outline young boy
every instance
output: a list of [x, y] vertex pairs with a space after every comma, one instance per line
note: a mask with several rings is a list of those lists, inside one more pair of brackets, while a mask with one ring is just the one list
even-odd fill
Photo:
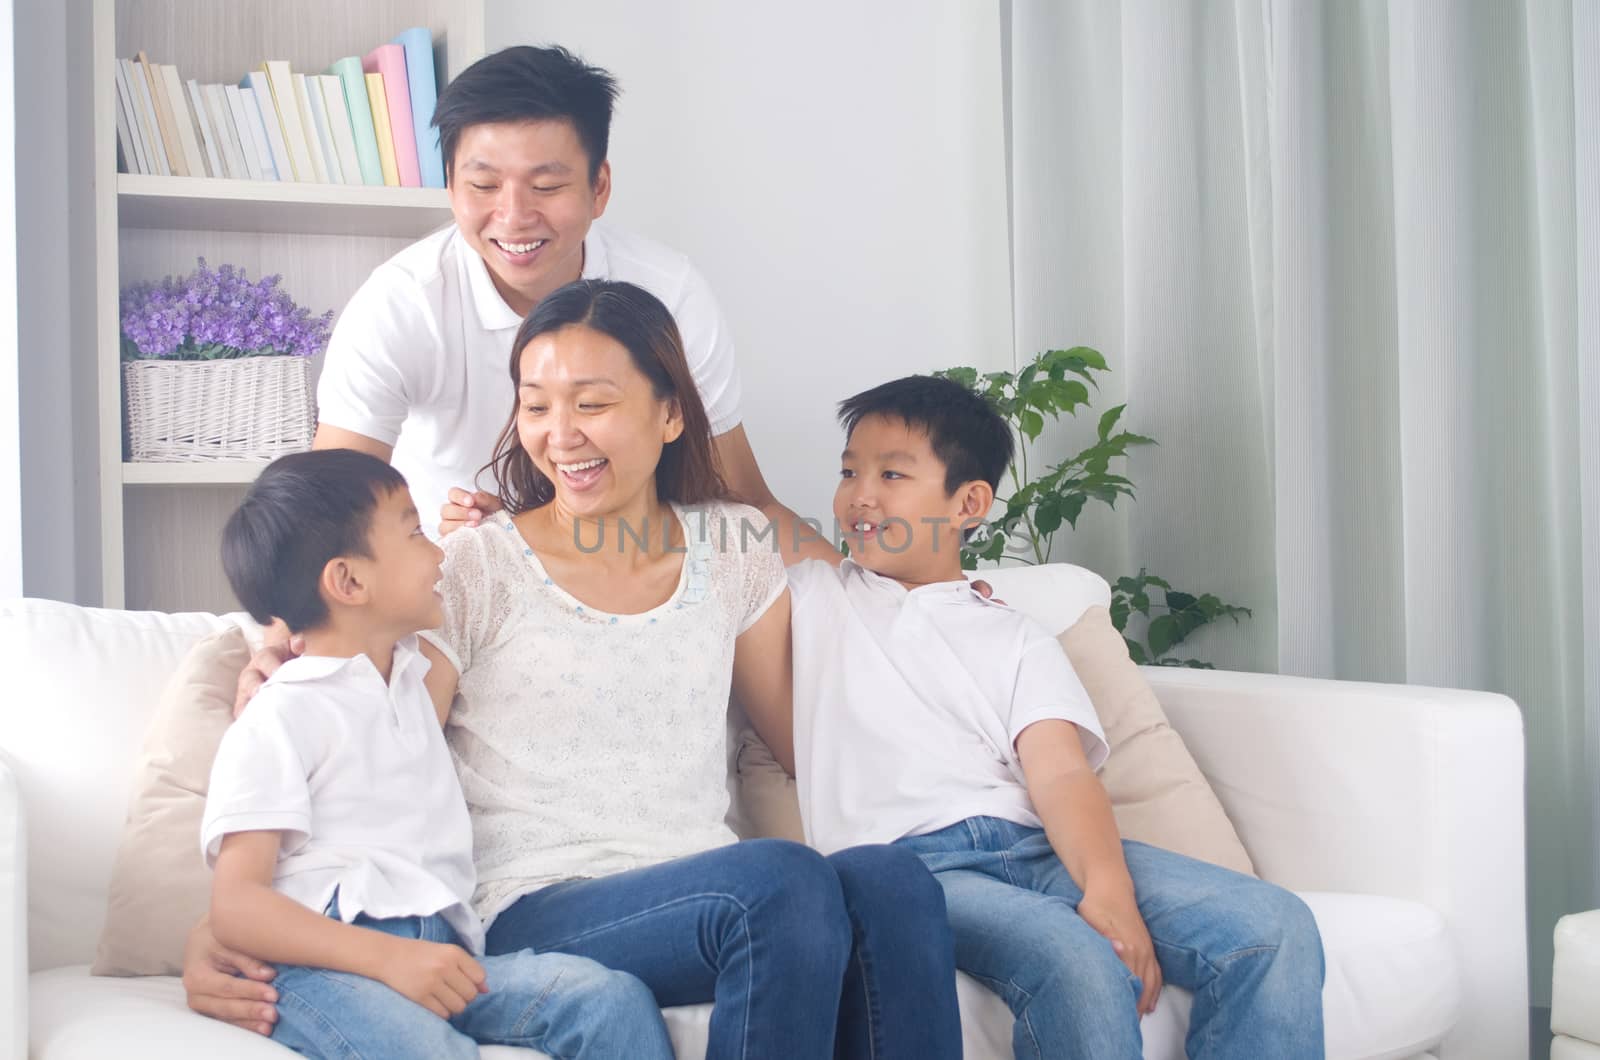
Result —
[[1192, 1058], [1321, 1057], [1323, 956], [1316, 925], [1303, 902], [1275, 885], [1119, 837], [1107, 796], [1095, 773], [1109, 752], [1095, 711], [1054, 637], [1035, 621], [978, 595], [962, 576], [960, 534], [986, 517], [1014, 449], [1008, 426], [982, 399], [950, 380], [910, 376], [851, 397], [839, 407], [847, 438], [834, 512], [852, 551], [838, 569], [814, 560], [792, 567], [796, 773], [807, 840], [825, 853], [860, 843], [899, 842], [918, 854], [944, 886], [959, 966], [1005, 998], [1016, 1017], [1012, 1043], [1017, 1057], [1140, 1058], [1140, 1016], [1153, 1010], [1164, 979], [1194, 991], [1186, 1051]]
[[479, 1041], [527, 1046], [558, 1056], [672, 1058], [657, 1004], [641, 981], [582, 958], [532, 952], [482, 958], [484, 931], [470, 904], [475, 884], [469, 815], [441, 729], [450, 704], [435, 705], [423, 680], [430, 665], [418, 651], [415, 633], [442, 624], [439, 583], [443, 552], [424, 535], [403, 476], [380, 459], [351, 450], [332, 449], [283, 457], [265, 469], [223, 531], [223, 566], [239, 599], [259, 623], [278, 617], [305, 639], [305, 653], [280, 667], [225, 736], [215, 760], [202, 828], [203, 852], [215, 871], [210, 919], [220, 942], [276, 963], [280, 1014], [272, 1037], [311, 1057], [477, 1057]]

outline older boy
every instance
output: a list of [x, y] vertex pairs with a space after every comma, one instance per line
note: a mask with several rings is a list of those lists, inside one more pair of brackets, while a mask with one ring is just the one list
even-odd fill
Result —
[[1055, 639], [1035, 621], [976, 594], [963, 577], [958, 553], [962, 533], [986, 517], [1014, 446], [1005, 422], [982, 399], [949, 380], [912, 376], [870, 390], [840, 404], [847, 439], [834, 509], [852, 552], [839, 568], [809, 560], [789, 570], [793, 599], [796, 773], [807, 839], [824, 853], [860, 843], [900, 842], [918, 854], [943, 884], [955, 936], [957, 964], [1005, 998], [1017, 1018], [1012, 1041], [1017, 1057], [1140, 1057], [1140, 1015], [1153, 1010], [1164, 978], [1194, 992], [1187, 1047], [1190, 1058], [1320, 1057], [1323, 1051], [1321, 938], [1305, 904], [1277, 886], [1120, 837], [1096, 771], [1108, 749], [1092, 706]]
[[476, 879], [469, 814], [441, 729], [449, 704], [437, 708], [423, 680], [430, 664], [418, 650], [416, 632], [442, 624], [438, 583], [443, 552], [424, 536], [403, 477], [383, 461], [349, 449], [284, 456], [265, 469], [224, 529], [223, 565], [237, 595], [258, 622], [278, 617], [305, 640], [306, 653], [281, 665], [224, 737], [214, 764], [202, 828], [202, 847], [214, 870], [211, 924], [218, 940], [276, 963], [280, 1014], [271, 1036], [304, 1055], [316, 1057], [473, 1058], [479, 1041], [529, 1046], [559, 1057], [673, 1056], [655, 1000], [641, 981], [583, 958], [526, 952], [483, 958], [484, 930], [470, 903]]

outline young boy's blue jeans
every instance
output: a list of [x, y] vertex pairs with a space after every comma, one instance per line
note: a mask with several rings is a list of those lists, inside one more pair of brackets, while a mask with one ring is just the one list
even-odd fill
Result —
[[[955, 938], [956, 964], [1004, 999], [1016, 1017], [1012, 1043], [1018, 1060], [1049, 1057], [1139, 1060], [1143, 1048], [1136, 1003], [1144, 987], [1102, 936], [1076, 913], [1083, 895], [1039, 829], [978, 816], [898, 843], [919, 855], [943, 887]], [[1323, 956], [1319, 932], [1308, 908], [1292, 893], [1263, 881], [1134, 841], [1123, 841], [1125, 857], [1164, 980], [1194, 993], [1185, 1053], [1193, 1060], [1256, 1057], [1295, 1060], [1324, 1056], [1322, 1006]]]
[[[448, 1022], [379, 981], [352, 974], [300, 966], [279, 965], [272, 984], [279, 994], [279, 1017], [271, 1037], [305, 1056], [336, 1060], [476, 1060], [479, 1043], [527, 1046], [559, 1058], [633, 1058], [672, 1060], [674, 1054], [655, 998], [639, 979], [587, 959], [563, 954], [523, 951], [480, 959], [489, 989]], [[460, 940], [441, 915], [378, 920], [359, 914], [354, 924], [401, 937], [460, 945]], [[327, 915], [338, 917], [336, 898]]]

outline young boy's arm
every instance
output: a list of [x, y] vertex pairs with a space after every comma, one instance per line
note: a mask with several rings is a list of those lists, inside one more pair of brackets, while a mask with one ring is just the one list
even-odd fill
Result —
[[214, 867], [210, 920], [213, 934], [219, 943], [266, 961], [344, 971], [380, 981], [443, 1018], [459, 1013], [486, 988], [483, 967], [459, 946], [398, 937], [325, 917], [272, 889], [271, 882], [281, 840], [279, 831], [234, 832], [223, 837]]
[[424, 678], [424, 684], [427, 689], [442, 727], [446, 724], [459, 682], [459, 675], [455, 667], [429, 639], [418, 637], [418, 643], [421, 653], [430, 663], [430, 668]]
[[1077, 727], [1068, 721], [1051, 719], [1032, 723], [1019, 734], [1016, 745], [1030, 799], [1052, 847], [1084, 896], [1078, 907], [1079, 916], [1112, 942], [1115, 951], [1134, 974], [1138, 975], [1145, 989], [1137, 1008], [1142, 1015], [1153, 1011], [1163, 982], [1148, 930], [1139, 912], [1109, 798], [1084, 753]]

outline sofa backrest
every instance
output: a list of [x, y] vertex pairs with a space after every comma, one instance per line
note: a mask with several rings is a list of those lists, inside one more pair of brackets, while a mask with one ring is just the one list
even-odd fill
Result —
[[[249, 626], [244, 617], [89, 609], [40, 599], [0, 602], [0, 670], [10, 689], [0, 713], [0, 756], [14, 773], [22, 796], [28, 835], [29, 965], [32, 970], [92, 962], [103, 925], [112, 864], [131, 797], [131, 786], [146, 727], [168, 677], [195, 641], [233, 621]], [[1087, 607], [1109, 602], [1107, 583], [1083, 568], [1057, 565], [978, 572], [994, 586], [995, 596], [1033, 616], [1055, 633], [1069, 627]]]
[[132, 778], [147, 722], [170, 673], [195, 641], [227, 623], [217, 615], [99, 610], [40, 600], [0, 602], [0, 670], [8, 690], [0, 714], [0, 755], [14, 775], [22, 798], [28, 838], [29, 966], [33, 970], [92, 961], [104, 918], [112, 864], [129, 801]]

